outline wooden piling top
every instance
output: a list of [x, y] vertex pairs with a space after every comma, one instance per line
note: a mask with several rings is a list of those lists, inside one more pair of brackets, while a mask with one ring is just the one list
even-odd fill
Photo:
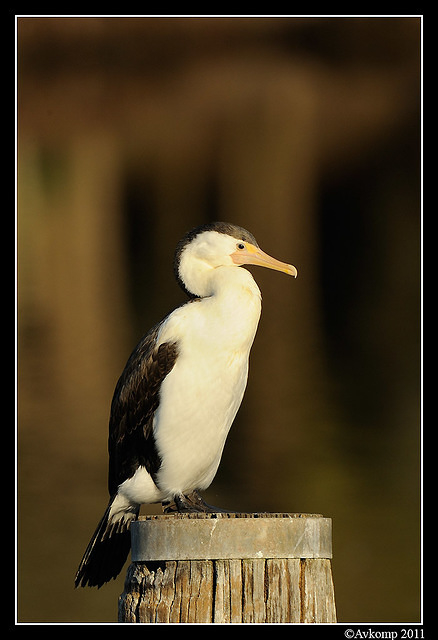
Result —
[[182, 514], [170, 514], [142, 516], [131, 524], [132, 549], [131, 554], [132, 562], [179, 560], [200, 560], [278, 558], [332, 558], [332, 550], [331, 519], [318, 514], [284, 513], [193, 513]]

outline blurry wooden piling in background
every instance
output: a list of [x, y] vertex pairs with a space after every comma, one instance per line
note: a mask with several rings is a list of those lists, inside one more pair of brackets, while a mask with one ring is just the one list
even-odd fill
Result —
[[250, 513], [232, 514], [174, 514], [142, 517], [132, 525], [132, 563], [128, 569], [124, 591], [119, 600], [119, 622], [164, 623], [300, 623], [337, 622], [331, 567], [331, 520], [315, 514]]

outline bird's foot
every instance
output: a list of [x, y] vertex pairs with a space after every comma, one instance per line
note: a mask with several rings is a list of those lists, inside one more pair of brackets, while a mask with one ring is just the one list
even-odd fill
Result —
[[185, 495], [181, 494], [175, 497], [173, 503], [168, 502], [162, 503], [164, 509], [164, 513], [188, 513], [192, 512], [203, 513], [230, 513], [231, 511], [210, 505], [205, 502], [196, 489], [191, 494]]
[[201, 495], [199, 494], [198, 490], [194, 490], [192, 493], [184, 497], [187, 499], [193, 504], [196, 510], [207, 513], [230, 513], [232, 511], [213, 506], [205, 502]]

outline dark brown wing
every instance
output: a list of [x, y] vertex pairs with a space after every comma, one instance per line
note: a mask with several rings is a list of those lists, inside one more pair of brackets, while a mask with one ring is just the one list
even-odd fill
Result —
[[144, 466], [153, 477], [159, 469], [161, 463], [152, 433], [153, 418], [160, 401], [160, 384], [172, 369], [178, 356], [178, 347], [176, 342], [167, 342], [157, 347], [157, 338], [162, 322], [144, 336], [132, 353], [116, 386], [112, 402], [109, 429], [109, 467], [108, 486], [110, 495], [114, 494], [121, 483], [133, 476], [139, 465]]

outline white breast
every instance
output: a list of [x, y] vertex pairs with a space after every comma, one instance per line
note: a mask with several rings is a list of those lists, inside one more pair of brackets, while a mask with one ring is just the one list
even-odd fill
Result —
[[154, 429], [157, 447], [163, 462], [157, 477], [157, 483], [164, 496], [169, 498], [179, 493], [187, 493], [194, 489], [203, 489], [209, 486], [217, 470], [227, 435], [242, 400], [247, 381], [249, 355], [259, 320], [261, 307], [260, 293], [251, 275], [246, 270], [235, 268], [231, 283], [227, 281], [228, 273], [216, 274], [221, 281], [218, 294], [186, 305], [173, 313], [163, 328], [159, 341], [163, 342], [169, 339], [177, 339], [180, 351], [174, 367], [162, 384], [160, 395], [160, 404], [154, 420]]

